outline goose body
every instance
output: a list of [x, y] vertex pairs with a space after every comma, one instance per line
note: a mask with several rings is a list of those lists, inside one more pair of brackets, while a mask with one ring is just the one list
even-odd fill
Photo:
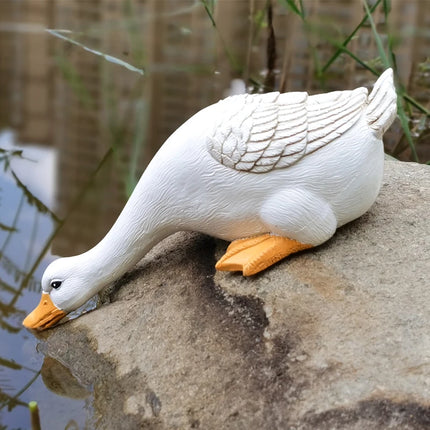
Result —
[[243, 270], [245, 275], [256, 273], [292, 252], [318, 245], [329, 239], [338, 227], [364, 214], [374, 202], [381, 186], [384, 158], [382, 136], [396, 116], [396, 97], [391, 68], [379, 77], [370, 96], [365, 88], [310, 96], [306, 93], [276, 93], [232, 96], [200, 111], [180, 127], [164, 144], [148, 166], [115, 224], [98, 245], [83, 254], [56, 260], [46, 269], [42, 279], [42, 299], [39, 305], [24, 321], [24, 325], [33, 328], [46, 328], [83, 303], [138, 262], [156, 243], [176, 231], [187, 230], [197, 231], [233, 242], [216, 267], [221, 270]]

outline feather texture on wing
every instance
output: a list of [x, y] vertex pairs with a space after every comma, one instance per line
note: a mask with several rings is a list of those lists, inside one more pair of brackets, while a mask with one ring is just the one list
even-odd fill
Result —
[[342, 91], [312, 96], [304, 92], [256, 94], [252, 95], [248, 94], [230, 97], [216, 104], [221, 114], [217, 116], [217, 122], [208, 137], [208, 149], [215, 160], [228, 167], [241, 171], [260, 173], [290, 166], [305, 156], [328, 144], [344, 133], [358, 121], [364, 108], [367, 104], [367, 91], [364, 87], [351, 91]]

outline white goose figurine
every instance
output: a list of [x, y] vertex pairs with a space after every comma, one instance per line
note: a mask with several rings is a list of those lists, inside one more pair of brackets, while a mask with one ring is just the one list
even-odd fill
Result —
[[388, 69], [378, 79], [371, 94], [364, 88], [310, 96], [306, 92], [257, 94], [232, 96], [200, 111], [179, 128], [164, 144], [148, 166], [119, 217], [109, 232], [95, 247], [80, 255], [58, 259], [48, 266], [42, 278], [42, 298], [37, 308], [22, 323], [29, 328], [44, 329], [56, 323], [69, 312], [77, 308], [108, 284], [117, 279], [134, 265], [157, 243], [172, 233], [183, 230], [199, 231], [232, 242], [216, 266], [217, 270], [240, 271], [246, 276], [255, 274], [292, 253], [322, 244], [335, 234], [336, 228], [364, 214], [375, 201], [382, 181], [384, 157], [382, 137], [396, 115], [396, 97], [392, 70]]

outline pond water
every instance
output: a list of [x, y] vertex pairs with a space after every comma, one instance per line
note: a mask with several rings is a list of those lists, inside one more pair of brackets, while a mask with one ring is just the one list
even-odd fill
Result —
[[[24, 0], [0, 3], [0, 429], [30, 428], [27, 402], [35, 399], [39, 404], [43, 429], [94, 428], [91, 387], [83, 387], [61, 364], [43, 354], [43, 341], [21, 326], [22, 319], [39, 302], [41, 274], [55, 256], [81, 253], [99, 241], [114, 221], [144, 168], [163, 141], [184, 121], [201, 108], [228, 94], [245, 91], [342, 89], [371, 84], [376, 78], [355, 59], [345, 53], [330, 62], [338, 47], [359, 24], [366, 13], [359, 2], [335, 1], [306, 2], [306, 16], [302, 16], [287, 6], [288, 1], [273, 2], [273, 18], [271, 22], [265, 0], [221, 1], [152, 0], [105, 2], [78, 2]], [[405, 107], [414, 146], [410, 144], [398, 121], [386, 135], [386, 151], [404, 160], [430, 160], [428, 117], [423, 114], [430, 101], [429, 16], [423, 11], [427, 4], [418, 1], [392, 2], [387, 21], [381, 2], [372, 2], [375, 25], [385, 46], [390, 42], [389, 34], [395, 34], [394, 46], [399, 76], [412, 103]], [[362, 25], [347, 47], [364, 62], [380, 71], [378, 44], [371, 26]]]
[[[28, 401], [37, 399], [47, 428], [65, 428], [72, 418], [81, 428], [88, 419], [87, 414], [82, 410], [90, 410], [90, 404], [81, 399], [75, 400], [58, 396], [45, 385], [44, 381], [49, 373], [43, 363], [45, 358], [37, 351], [38, 340], [21, 326], [22, 318], [32, 309], [39, 299], [40, 294], [39, 280], [45, 267], [54, 257], [44, 249], [56, 229], [56, 216], [47, 209], [54, 204], [55, 186], [56, 150], [42, 146], [26, 145], [24, 149], [16, 144], [14, 133], [8, 130], [0, 133], [0, 147], [15, 154], [10, 161], [3, 159], [3, 165], [8, 167], [0, 172], [0, 205], [1, 209], [0, 226], [0, 375], [0, 424], [6, 428], [29, 428], [29, 417], [26, 410]], [[26, 152], [19, 158], [17, 150]], [[51, 413], [53, 403], [55, 412]]]

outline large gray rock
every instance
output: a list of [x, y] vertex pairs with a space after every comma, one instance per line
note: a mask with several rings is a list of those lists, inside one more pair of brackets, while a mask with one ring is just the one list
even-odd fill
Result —
[[430, 428], [430, 221], [430, 167], [420, 165], [388, 161], [381, 195], [370, 211], [360, 219], [340, 229], [332, 240], [318, 248], [296, 255], [255, 277], [245, 278], [237, 274], [215, 272], [214, 263], [228, 244], [196, 233], [179, 233], [162, 242], [104, 296], [111, 300], [97, 310], [48, 332], [45, 346], [48, 355], [63, 362], [83, 384], [94, 386], [94, 408], [99, 429], [151, 428], [156, 429], [426, 429]]

